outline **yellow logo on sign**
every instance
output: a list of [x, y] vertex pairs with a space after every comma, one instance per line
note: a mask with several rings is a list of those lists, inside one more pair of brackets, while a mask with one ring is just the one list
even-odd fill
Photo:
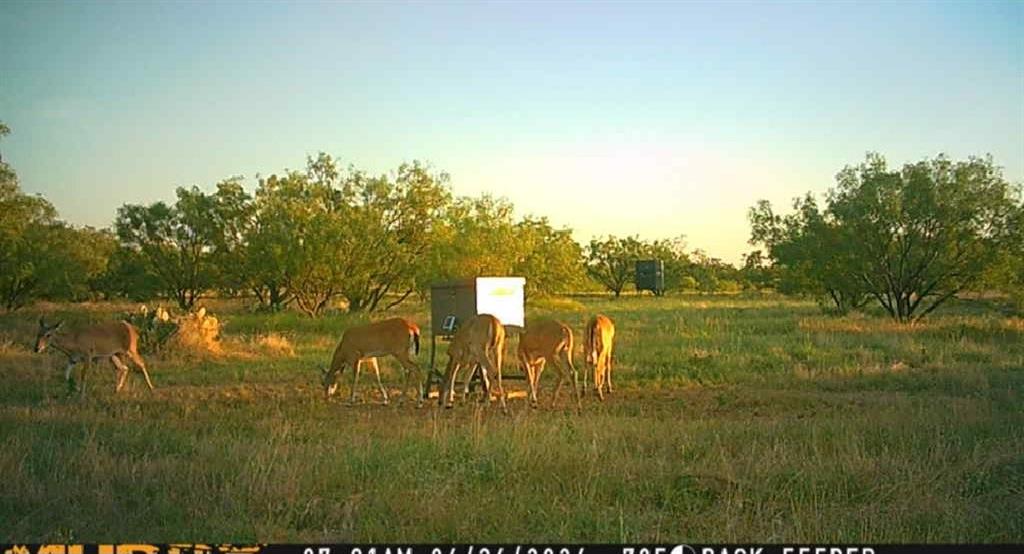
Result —
[[490, 296], [511, 296], [515, 295], [516, 290], [512, 288], [495, 288], [490, 291]]

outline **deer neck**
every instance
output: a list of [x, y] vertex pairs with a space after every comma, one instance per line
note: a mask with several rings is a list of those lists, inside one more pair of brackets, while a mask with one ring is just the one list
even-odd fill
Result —
[[64, 348], [58, 343], [56, 334], [51, 340], [49, 346], [62, 353], [70, 359], [74, 358], [70, 351]]

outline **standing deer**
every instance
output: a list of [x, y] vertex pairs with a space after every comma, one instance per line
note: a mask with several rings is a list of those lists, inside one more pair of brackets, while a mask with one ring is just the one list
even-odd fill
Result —
[[[593, 367], [593, 381], [600, 399], [604, 401], [604, 388], [607, 383], [607, 393], [612, 393], [612, 382], [611, 378], [613, 345], [615, 329], [611, 319], [604, 315], [599, 314], [590, 319], [585, 329], [584, 336], [584, 351], [585, 363]], [[586, 382], [586, 372], [584, 372], [584, 391], [587, 387]]]
[[[334, 352], [330, 368], [320, 370], [326, 397], [333, 395], [338, 387], [338, 378], [346, 367], [353, 367], [353, 378], [350, 402], [355, 402], [357, 386], [361, 363], [367, 361], [373, 370], [385, 405], [389, 402], [388, 394], [381, 381], [377, 357], [389, 355], [394, 356], [406, 371], [407, 381], [411, 377], [417, 381], [414, 387], [421, 387], [420, 379], [420, 368], [411, 358], [410, 351], [418, 355], [420, 347], [420, 330], [414, 322], [403, 318], [393, 318], [350, 328], [346, 330]], [[422, 405], [422, 392], [420, 388], [416, 396], [418, 405]]]
[[58, 333], [63, 327], [63, 320], [48, 326], [41, 316], [36, 341], [35, 352], [40, 353], [50, 346], [69, 357], [65, 372], [65, 378], [71, 391], [75, 386], [71, 373], [75, 365], [85, 361], [85, 366], [82, 371], [80, 393], [84, 396], [86, 378], [89, 367], [95, 359], [105, 358], [110, 360], [116, 370], [116, 383], [115, 392], [122, 390], [130, 370], [128, 366], [119, 356], [124, 355], [141, 371], [150, 390], [154, 389], [144, 361], [137, 351], [138, 339], [138, 332], [135, 327], [125, 321], [105, 322]]
[[467, 383], [472, 378], [475, 367], [479, 366], [483, 390], [487, 405], [491, 400], [488, 374], [496, 373], [500, 403], [503, 411], [507, 410], [505, 394], [502, 381], [502, 366], [505, 347], [505, 329], [497, 318], [489, 314], [479, 314], [462, 324], [454, 335], [448, 350], [449, 359], [444, 380], [445, 384], [439, 398], [439, 404], [451, 409], [453, 402], [455, 381], [459, 369], [464, 367], [468, 369]]
[[551, 402], [553, 408], [564, 382], [566, 366], [572, 375], [573, 391], [576, 397], [577, 409], [581, 408], [578, 381], [578, 373], [572, 362], [573, 336], [571, 329], [562, 322], [550, 320], [541, 320], [527, 326], [519, 338], [518, 352], [519, 360], [527, 375], [531, 405], [537, 407], [537, 392], [540, 376], [548, 360], [558, 369], [559, 377]]

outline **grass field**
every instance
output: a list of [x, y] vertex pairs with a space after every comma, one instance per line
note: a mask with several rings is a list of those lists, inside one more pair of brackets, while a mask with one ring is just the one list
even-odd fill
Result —
[[[580, 416], [563, 404], [547, 409], [553, 371], [545, 372], [541, 410], [529, 410], [521, 397], [511, 400], [509, 415], [468, 402], [448, 411], [396, 402], [384, 407], [368, 375], [360, 382], [362, 404], [323, 400], [317, 375], [343, 329], [358, 319], [343, 314], [312, 321], [291, 313], [256, 315], [215, 305], [225, 324], [226, 356], [148, 358], [157, 390], [151, 395], [136, 377], [132, 390], [115, 397], [111, 369], [95, 367], [87, 399], [65, 399], [59, 354], [35, 355], [30, 350], [39, 311], [0, 316], [0, 477], [0, 541], [525, 541], [830, 541], [907, 542], [1024, 541], [1024, 321], [969, 302], [953, 306], [912, 328], [875, 316], [827, 317], [812, 304], [774, 297], [686, 297], [558, 300], [527, 314], [559, 317], [579, 330], [589, 314], [600, 311], [617, 321], [615, 392], [604, 404], [589, 395]], [[71, 320], [112, 318], [117, 306], [45, 307]], [[294, 346], [294, 354], [261, 349], [257, 336], [280, 333]], [[397, 396], [403, 382], [394, 361], [384, 361], [385, 381]], [[426, 308], [413, 306], [400, 312], [427, 326]], [[507, 386], [521, 392], [523, 380]]]

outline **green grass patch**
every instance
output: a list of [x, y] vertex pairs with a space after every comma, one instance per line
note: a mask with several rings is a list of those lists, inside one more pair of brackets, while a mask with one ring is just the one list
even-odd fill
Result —
[[[396, 402], [382, 406], [371, 376], [363, 374], [358, 405], [323, 400], [316, 377], [344, 329], [367, 317], [336, 313], [315, 321], [294, 313], [254, 314], [219, 303], [226, 342], [244, 346], [260, 335], [279, 333], [294, 346], [294, 355], [269, 355], [247, 347], [217, 357], [148, 359], [157, 390], [151, 395], [137, 378], [129, 392], [113, 395], [113, 370], [97, 363], [87, 399], [64, 399], [59, 357], [30, 353], [39, 311], [0, 316], [0, 434], [4, 447], [0, 452], [0, 539], [6, 542], [95, 541], [437, 541], [978, 542], [1024, 541], [1024, 322], [964, 301], [912, 328], [872, 316], [824, 317], [813, 304], [776, 297], [686, 295], [661, 297], [547, 299], [527, 315], [561, 318], [581, 335], [582, 324], [594, 313], [606, 313], [616, 321], [615, 394], [603, 403], [588, 395], [578, 416], [564, 399], [556, 408], [529, 409], [521, 396], [510, 400], [510, 415], [469, 402], [448, 411]], [[122, 307], [47, 306], [49, 316], [84, 321], [113, 317]], [[396, 363], [384, 360], [383, 376], [396, 401], [405, 383]], [[426, 306], [412, 304], [399, 311], [428, 328]], [[554, 372], [547, 371], [540, 395], [551, 395]], [[505, 387], [521, 393], [525, 383], [511, 380]], [[429, 360], [429, 333], [419, 360]], [[447, 360], [441, 343], [437, 362]], [[519, 373], [510, 360], [506, 374]]]

